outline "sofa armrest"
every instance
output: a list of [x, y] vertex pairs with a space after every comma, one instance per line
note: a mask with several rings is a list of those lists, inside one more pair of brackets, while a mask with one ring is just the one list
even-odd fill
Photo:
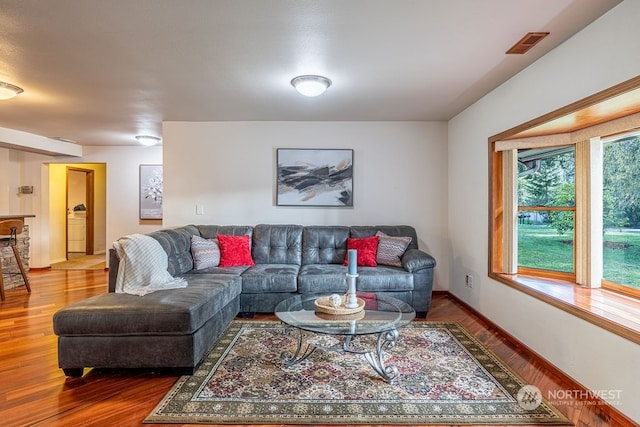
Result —
[[410, 249], [406, 251], [401, 260], [403, 267], [408, 271], [412, 273], [425, 269], [431, 269], [435, 267], [436, 263], [435, 259], [429, 254], [421, 250], [417, 249]]

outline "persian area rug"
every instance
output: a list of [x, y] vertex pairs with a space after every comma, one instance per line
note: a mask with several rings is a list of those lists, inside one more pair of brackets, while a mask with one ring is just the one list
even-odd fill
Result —
[[[385, 363], [396, 365], [400, 374], [389, 384], [375, 373], [363, 355], [321, 350], [317, 350], [303, 361], [290, 367], [283, 366], [282, 352], [295, 353], [299, 332], [274, 321], [235, 321], [209, 353], [194, 375], [183, 376], [146, 419], [145, 423], [274, 424], [412, 424], [505, 424], [572, 424], [558, 410], [536, 396], [521, 391], [528, 390], [525, 382], [457, 323], [414, 322], [409, 326], [400, 330], [400, 337], [392, 348], [385, 350]], [[375, 340], [370, 337], [359, 337], [358, 346], [375, 346]]]

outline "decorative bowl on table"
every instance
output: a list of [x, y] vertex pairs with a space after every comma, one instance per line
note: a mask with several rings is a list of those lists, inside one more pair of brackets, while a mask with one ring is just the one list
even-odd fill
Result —
[[332, 315], [348, 315], [360, 312], [365, 308], [365, 301], [361, 298], [357, 298], [358, 305], [354, 308], [349, 308], [345, 307], [346, 295], [340, 296], [340, 303], [338, 306], [335, 295], [317, 298], [314, 302], [316, 308], [316, 312]]

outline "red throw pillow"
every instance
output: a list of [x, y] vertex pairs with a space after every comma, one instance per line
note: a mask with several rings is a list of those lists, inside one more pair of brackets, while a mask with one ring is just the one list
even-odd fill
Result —
[[347, 243], [347, 250], [343, 265], [348, 265], [348, 250], [353, 249], [357, 250], [357, 266], [377, 266], [376, 258], [379, 240], [379, 236], [370, 236], [372, 237], [360, 238], [348, 238]]
[[250, 237], [248, 235], [238, 236], [226, 235], [218, 234], [217, 237], [221, 253], [219, 267], [244, 266], [254, 266], [255, 264], [251, 256], [249, 241]]

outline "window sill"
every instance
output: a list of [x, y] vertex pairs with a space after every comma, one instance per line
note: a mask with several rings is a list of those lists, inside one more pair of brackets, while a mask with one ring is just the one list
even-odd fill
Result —
[[521, 275], [489, 274], [492, 278], [547, 303], [640, 345], [640, 300], [600, 288], [591, 289], [582, 287], [570, 282]]

